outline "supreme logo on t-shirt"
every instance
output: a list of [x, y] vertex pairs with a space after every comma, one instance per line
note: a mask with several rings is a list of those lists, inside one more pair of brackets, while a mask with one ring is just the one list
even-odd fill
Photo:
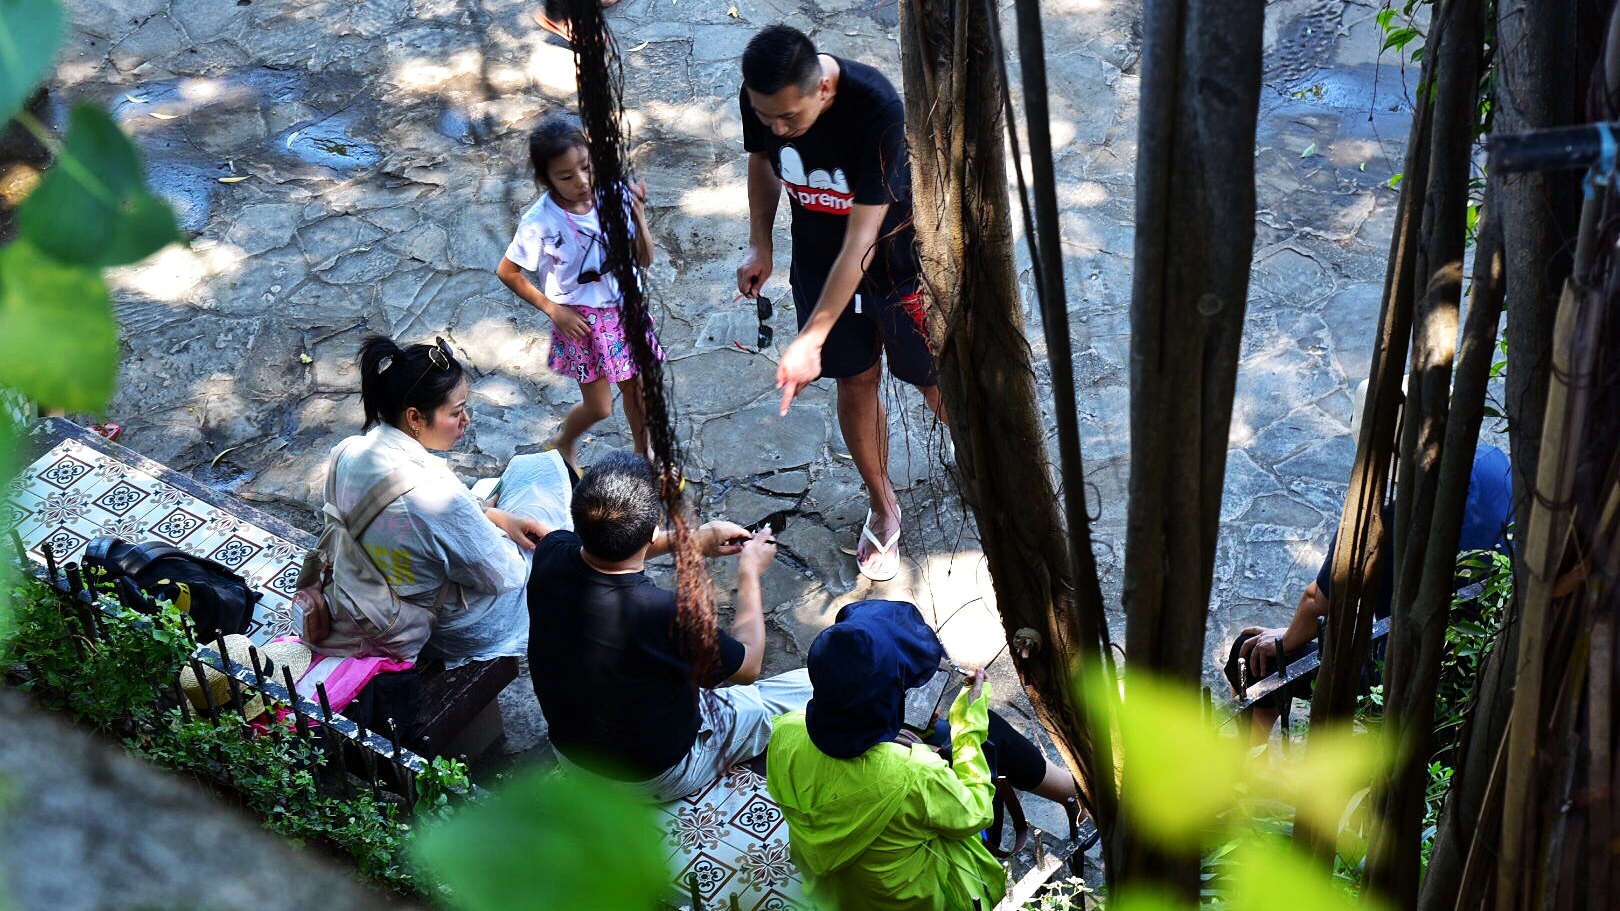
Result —
[[852, 207], [853, 196], [843, 170], [835, 167], [831, 172], [821, 169], [810, 170], [807, 174], [800, 153], [790, 144], [784, 144], [779, 151], [780, 177], [795, 201], [810, 211], [838, 215], [848, 215]]

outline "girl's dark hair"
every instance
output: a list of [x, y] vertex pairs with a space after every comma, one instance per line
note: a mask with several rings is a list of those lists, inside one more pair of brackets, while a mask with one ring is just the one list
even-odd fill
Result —
[[544, 116], [529, 135], [529, 153], [536, 180], [541, 185], [549, 186], [547, 178], [547, 166], [551, 160], [575, 148], [589, 148], [582, 126], [575, 116], [564, 111], [555, 111]]
[[[391, 339], [381, 336], [370, 336], [363, 341], [360, 351], [361, 390], [365, 416], [364, 430], [382, 422], [398, 426], [407, 408], [414, 407], [429, 417], [449, 399], [451, 393], [464, 377], [464, 369], [441, 339], [432, 344], [415, 344], [402, 348]], [[436, 347], [441, 356], [429, 354]]]
[[809, 37], [795, 28], [782, 24], [765, 27], [748, 42], [743, 54], [741, 64], [744, 86], [764, 96], [774, 95], [789, 85], [796, 86], [804, 95], [814, 91], [821, 77], [821, 69], [817, 50]]

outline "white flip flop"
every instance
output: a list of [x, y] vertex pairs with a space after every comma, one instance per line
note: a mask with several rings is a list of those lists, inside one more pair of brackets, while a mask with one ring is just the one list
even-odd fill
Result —
[[871, 544], [881, 558], [876, 567], [871, 569], [860, 561], [857, 547], [857, 568], [861, 575], [872, 581], [883, 582], [893, 579], [898, 573], [900, 562], [898, 543], [902, 531], [897, 527], [887, 543], [880, 540], [871, 529], [872, 512], [869, 510], [861, 531], [861, 539]]

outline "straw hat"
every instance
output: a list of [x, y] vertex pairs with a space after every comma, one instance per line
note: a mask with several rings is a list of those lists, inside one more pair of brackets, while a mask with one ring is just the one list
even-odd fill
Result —
[[[285, 686], [282, 668], [290, 668], [295, 682], [307, 671], [312, 661], [311, 649], [296, 639], [278, 640], [263, 646], [256, 646], [247, 636], [229, 635], [223, 638], [226, 656], [230, 661], [251, 669], [253, 664], [249, 649], [257, 648], [258, 665], [266, 680]], [[198, 711], [206, 711], [209, 698], [217, 709], [225, 707], [230, 703], [230, 684], [225, 674], [206, 661], [201, 661], [208, 695], [207, 699], [190, 664], [181, 670], [180, 679], [183, 690]], [[248, 684], [241, 684], [241, 688], [247, 696], [246, 717], [254, 718], [266, 711], [264, 701]], [[217, 651], [217, 643], [204, 643], [202, 647]]]

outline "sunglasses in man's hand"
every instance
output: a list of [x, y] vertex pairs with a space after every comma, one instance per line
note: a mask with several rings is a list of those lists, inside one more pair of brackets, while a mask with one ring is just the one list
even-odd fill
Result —
[[[772, 513], [758, 521], [745, 526], [750, 535], [756, 534], [768, 528], [773, 536], [771, 543], [775, 543], [775, 536], [780, 534], [786, 527], [791, 516], [797, 514], [797, 510], [783, 509]], [[740, 537], [728, 540], [726, 544], [739, 545], [745, 543], [749, 539]]]

